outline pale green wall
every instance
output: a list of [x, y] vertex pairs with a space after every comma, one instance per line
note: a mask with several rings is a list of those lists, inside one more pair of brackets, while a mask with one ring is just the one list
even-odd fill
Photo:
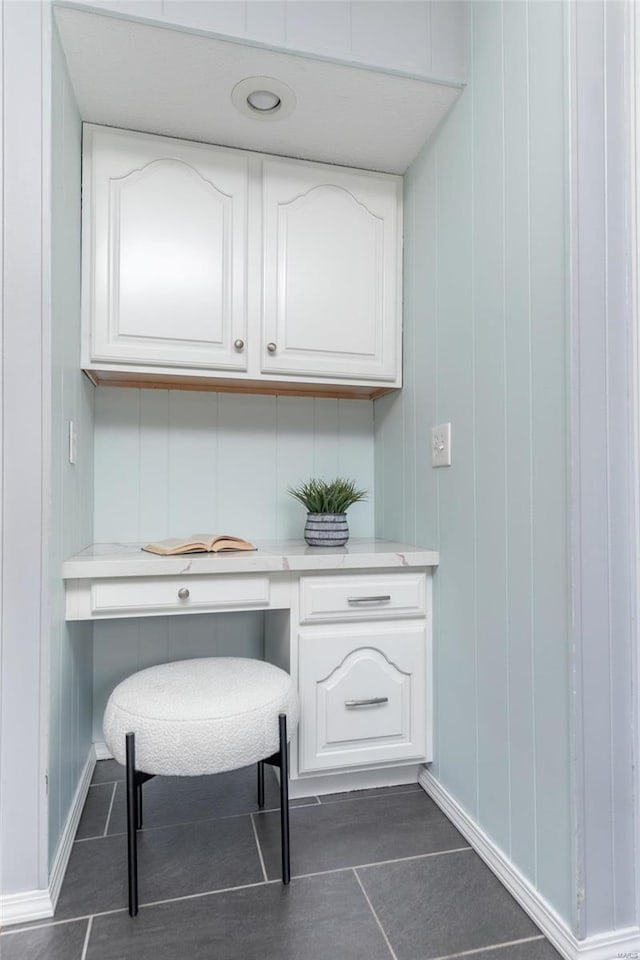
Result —
[[[376, 534], [439, 548], [442, 560], [435, 581], [435, 776], [555, 909], [573, 926], [570, 722], [568, 541], [568, 236], [566, 74], [564, 3], [472, 3], [471, 8], [471, 73], [468, 87], [432, 145], [424, 150], [407, 174], [405, 201], [405, 387], [401, 394], [376, 401]], [[449, 421], [452, 425], [453, 467], [434, 471], [430, 465], [430, 426]]]
[[[49, 861], [53, 858], [91, 745], [92, 701], [92, 627], [90, 623], [64, 623], [64, 586], [61, 577], [62, 561], [92, 541], [93, 461], [93, 388], [79, 368], [80, 318], [80, 160], [81, 124], [57, 35], [54, 29], [52, 55], [52, 140], [51, 283], [51, 524], [49, 543], [50, 599], [49, 700]], [[78, 458], [76, 466], [68, 462], [68, 420], [74, 419], [78, 433]]]

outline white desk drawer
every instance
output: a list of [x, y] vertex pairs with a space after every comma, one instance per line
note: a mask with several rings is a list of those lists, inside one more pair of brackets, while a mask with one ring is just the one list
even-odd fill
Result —
[[428, 642], [424, 620], [414, 620], [372, 625], [359, 624], [322, 630], [312, 627], [299, 631], [299, 684], [301, 700], [301, 713], [299, 733], [299, 772], [303, 773], [392, 762], [423, 761], [430, 759], [430, 684]]
[[114, 611], [122, 615], [124, 611], [183, 612], [207, 609], [234, 609], [248, 607], [266, 607], [269, 603], [269, 578], [261, 576], [204, 576], [192, 576], [128, 578], [96, 580], [91, 585], [91, 613], [98, 616]]
[[381, 619], [402, 616], [424, 616], [426, 611], [426, 575], [421, 572], [399, 572], [395, 573], [302, 577], [300, 583], [300, 622], [335, 621]]

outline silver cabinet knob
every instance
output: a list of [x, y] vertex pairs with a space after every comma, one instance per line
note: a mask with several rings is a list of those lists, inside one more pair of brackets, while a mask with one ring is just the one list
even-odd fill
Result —
[[234, 348], [239, 352], [240, 352], [244, 349], [245, 343], [243, 339], [238, 338], [234, 342]]
[[190, 597], [190, 593], [189, 588], [183, 587], [178, 590], [178, 598], [181, 600], [186, 600]]
[[273, 342], [269, 342], [268, 344], [267, 342], [267, 349], [269, 353], [275, 353], [277, 349], [277, 345]]

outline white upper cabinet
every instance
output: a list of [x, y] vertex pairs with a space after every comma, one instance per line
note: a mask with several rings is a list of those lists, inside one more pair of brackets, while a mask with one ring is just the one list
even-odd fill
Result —
[[95, 381], [133, 385], [158, 384], [228, 390], [372, 397], [401, 384], [401, 177], [301, 161], [288, 160], [168, 138], [88, 125], [84, 135], [83, 200], [83, 366]]
[[281, 160], [265, 160], [263, 166], [264, 254], [264, 327], [266, 343], [262, 358], [262, 371], [272, 373], [349, 377], [395, 382], [400, 349], [398, 324], [400, 251], [398, 224], [400, 198], [398, 179], [310, 163]]
[[246, 339], [246, 265], [247, 159], [243, 154], [181, 141], [90, 126], [84, 126], [83, 214], [84, 220], [83, 309], [85, 324], [84, 365], [107, 360], [184, 367], [246, 370], [245, 354], [233, 344]]

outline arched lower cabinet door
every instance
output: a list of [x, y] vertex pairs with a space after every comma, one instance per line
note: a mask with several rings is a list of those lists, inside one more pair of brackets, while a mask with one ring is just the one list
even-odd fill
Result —
[[107, 362], [199, 368], [208, 367], [241, 371], [246, 369], [246, 271], [247, 161], [240, 153], [184, 141], [87, 125], [84, 130], [83, 205], [83, 309], [88, 340], [83, 345], [83, 363]]
[[401, 218], [401, 178], [298, 161], [269, 159], [263, 162], [264, 279], [262, 372], [273, 374], [377, 380], [399, 383], [400, 356]]
[[430, 694], [427, 672], [426, 630], [423, 620], [418, 620], [328, 629], [302, 629], [299, 636], [299, 683], [302, 704], [299, 737], [299, 773], [306, 773], [364, 765], [376, 766], [391, 762], [407, 761], [419, 762], [428, 760], [429, 731], [427, 722]]

